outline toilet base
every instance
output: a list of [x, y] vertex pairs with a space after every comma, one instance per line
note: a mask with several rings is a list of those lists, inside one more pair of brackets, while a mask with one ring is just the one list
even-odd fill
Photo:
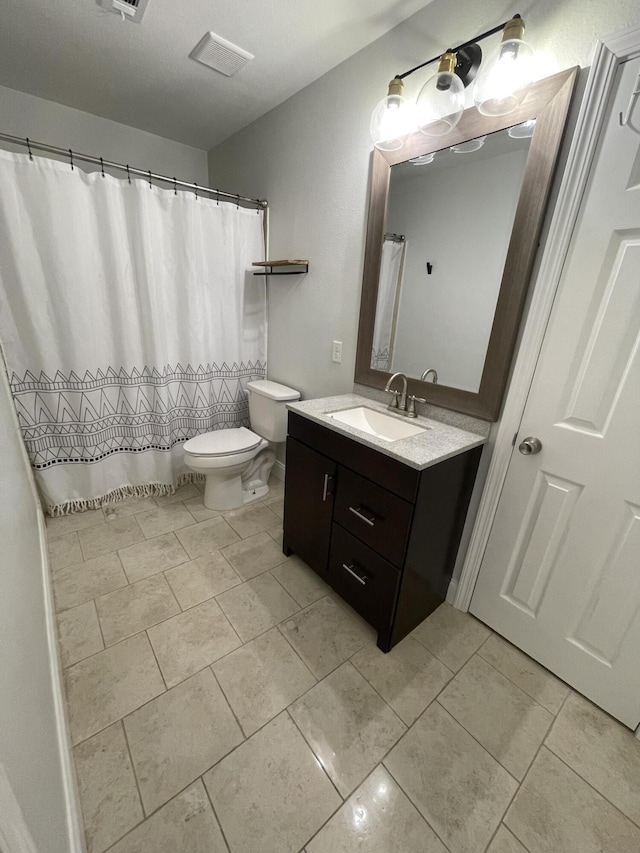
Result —
[[259, 481], [253, 481], [243, 485], [243, 499], [244, 505], [263, 498], [269, 493], [269, 486]]

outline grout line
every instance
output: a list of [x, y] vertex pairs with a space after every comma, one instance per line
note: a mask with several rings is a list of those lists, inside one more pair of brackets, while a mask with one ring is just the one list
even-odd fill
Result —
[[119, 722], [123, 733], [128, 754], [140, 803], [143, 816], [143, 821], [147, 818], [147, 813], [142, 796], [135, 764], [134, 762], [129, 740], [124, 723], [124, 717]]
[[[236, 722], [243, 736], [241, 743], [247, 740], [249, 736], [246, 733], [234, 709], [232, 704], [227, 695], [213, 668], [214, 664], [212, 663], [208, 667], [211, 671], [215, 682], [220, 690], [224, 699]], [[241, 744], [237, 744], [233, 751]]]
[[[212, 810], [215, 819], [227, 848], [227, 852], [232, 849], [222, 826], [222, 823], [218, 815], [212, 800], [211, 795], [204, 779], [204, 773], [199, 777]], [[184, 853], [189, 853], [188, 851], [184, 851]]]
[[157, 656], [156, 651], [150, 638], [148, 633], [148, 629], [145, 629], [143, 633], [144, 633], [148, 643], [152, 651], [153, 656], [160, 674], [165, 688], [165, 693], [168, 689], [167, 682], [164, 673], [160, 664]]
[[342, 806], [346, 799], [340, 792], [321, 761], [317, 756], [315, 752], [309, 743], [304, 733], [298, 725], [288, 708], [283, 711], [291, 721], [301, 736], [304, 742], [310, 750], [313, 757], [340, 798], [340, 804], [332, 814], [332, 817]]

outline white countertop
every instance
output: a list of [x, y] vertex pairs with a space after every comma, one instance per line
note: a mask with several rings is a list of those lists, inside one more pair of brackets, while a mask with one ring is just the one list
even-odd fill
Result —
[[[432, 419], [420, 416], [415, 419], [400, 415], [393, 415], [384, 404], [357, 394], [346, 394], [337, 396], [288, 403], [288, 409], [296, 413], [404, 463], [415, 469], [421, 470], [480, 445], [486, 443], [489, 426], [477, 421], [478, 427], [484, 434], [469, 431]], [[393, 441], [387, 441], [328, 417], [328, 414], [360, 406], [386, 414], [408, 423], [423, 427], [427, 431], [419, 435]]]

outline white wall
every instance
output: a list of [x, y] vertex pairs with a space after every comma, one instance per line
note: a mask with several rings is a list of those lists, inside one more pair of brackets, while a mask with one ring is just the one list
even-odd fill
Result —
[[[390, 77], [507, 18], [519, 10], [527, 22], [527, 35], [540, 57], [540, 77], [577, 64], [589, 66], [597, 38], [640, 20], [638, 0], [527, 0], [514, 6], [499, 0], [486, 0], [454, 6], [449, 0], [435, 0], [429, 6], [209, 153], [210, 181], [229, 184], [244, 194], [268, 198], [271, 208], [271, 256], [310, 258], [310, 274], [269, 279], [269, 376], [301, 390], [307, 398], [350, 391], [353, 382], [364, 243], [370, 150], [368, 131], [371, 109], [384, 94]], [[342, 365], [331, 363], [331, 340], [344, 341]], [[417, 74], [407, 80], [406, 95], [415, 95], [425, 78]]]
[[[438, 160], [429, 165], [393, 167], [386, 230], [406, 236], [405, 258], [392, 367], [392, 372], [401, 371], [412, 377], [419, 377], [426, 368], [436, 368], [441, 384], [473, 392], [478, 391], [528, 152], [520, 146], [517, 150], [475, 160], [473, 154], [438, 153], [447, 168], [438, 168]], [[431, 276], [427, 274], [426, 261], [433, 264]]]
[[[21, 137], [28, 137], [37, 141], [126, 164], [202, 185], [208, 185], [207, 157], [204, 151], [100, 117], [28, 94], [0, 86], [0, 132]], [[25, 148], [17, 148], [0, 141], [0, 146], [25, 153]]]
[[31, 849], [15, 845], [16, 839], [31, 836], [38, 853], [70, 853], [74, 848], [68, 833], [63, 769], [65, 758], [62, 751], [57, 727], [55, 685], [51, 668], [45, 601], [46, 587], [35, 493], [22, 443], [19, 437], [5, 373], [0, 370], [0, 441], [3, 448], [2, 486], [0, 490], [0, 540], [2, 547], [0, 574], [0, 848], [9, 853]]

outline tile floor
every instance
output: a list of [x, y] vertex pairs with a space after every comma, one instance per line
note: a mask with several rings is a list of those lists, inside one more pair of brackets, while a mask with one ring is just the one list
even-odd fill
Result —
[[640, 849], [640, 740], [473, 618], [444, 605], [386, 656], [377, 650], [373, 631], [296, 558], [281, 553], [282, 484], [276, 480], [267, 499], [240, 510], [219, 514], [205, 509], [199, 489], [191, 484], [164, 498], [131, 500], [96, 511], [48, 521], [51, 562], [76, 770], [90, 853], [349, 853], [637, 853]]

